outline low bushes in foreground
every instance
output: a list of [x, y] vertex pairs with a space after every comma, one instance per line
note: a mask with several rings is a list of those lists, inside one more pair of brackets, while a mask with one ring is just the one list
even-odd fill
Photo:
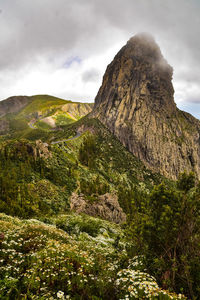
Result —
[[[53, 225], [48, 225], [37, 220], [22, 220], [2, 214], [0, 216], [0, 299], [94, 299], [92, 300], [108, 299], [185, 299], [182, 295], [176, 295], [160, 289], [154, 279], [143, 270], [141, 265], [137, 259], [129, 261], [126, 250], [127, 245], [123, 239], [123, 233], [119, 226], [110, 223], [110, 231], [108, 222], [95, 219], [91, 217], [91, 222], [99, 224], [98, 230], [93, 237], [87, 233], [87, 228], [79, 227], [85, 217], [78, 216], [73, 225], [80, 229], [72, 231], [71, 235]], [[58, 216], [56, 220], [52, 220], [59, 225], [65, 223], [72, 226], [72, 216]]]

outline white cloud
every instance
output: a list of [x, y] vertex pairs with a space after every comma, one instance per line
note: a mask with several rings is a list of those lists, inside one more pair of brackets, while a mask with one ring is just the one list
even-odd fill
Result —
[[175, 97], [176, 101], [180, 106], [182, 102], [195, 103], [199, 103], [200, 105], [200, 87], [196, 82], [186, 81], [178, 81], [174, 82], [175, 93]]
[[[110, 62], [118, 50], [122, 46], [121, 43], [111, 48], [107, 51], [101, 54], [95, 55], [83, 60], [76, 57], [74, 59], [71, 57], [67, 58], [63, 55], [55, 58], [50, 57], [46, 57], [46, 59], [37, 57], [37, 63], [31, 64], [27, 64], [19, 70], [6, 71], [8, 72], [6, 74], [0, 73], [0, 81], [5, 81], [1, 89], [1, 95], [2, 99], [12, 95], [23, 95], [46, 94], [46, 93], [58, 96], [66, 99], [70, 99], [78, 101], [86, 101], [93, 102], [102, 80], [102, 75]], [[95, 70], [96, 81], [92, 80], [88, 77], [86, 78], [85, 74], [89, 74]]]
[[[176, 0], [172, 1], [150, 0], [115, 0], [115, 2], [104, 0], [58, 0], [36, 0], [32, 1], [22, 0], [0, 0], [0, 26], [1, 30], [0, 49], [0, 99], [19, 94], [28, 95], [43, 93], [74, 100], [92, 101], [96, 95], [107, 65], [122, 46], [133, 35], [142, 31], [149, 32], [154, 35], [165, 57], [174, 69], [175, 100], [179, 104], [185, 102], [190, 105], [194, 102], [200, 102], [199, 92], [200, 80], [200, 22], [199, 14], [200, 10], [200, 5], [199, 1]], [[74, 63], [72, 58], [81, 58], [80, 62], [75, 60]], [[66, 69], [66, 63], [72, 60]]]

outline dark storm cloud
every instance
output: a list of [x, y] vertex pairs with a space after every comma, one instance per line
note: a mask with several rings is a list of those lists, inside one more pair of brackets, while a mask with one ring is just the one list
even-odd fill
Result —
[[[5, 76], [9, 76], [10, 72], [21, 72], [26, 65], [30, 71], [33, 66], [39, 65], [44, 59], [61, 66], [72, 58], [77, 57], [82, 61], [94, 55], [103, 53], [114, 45], [119, 43], [123, 44], [133, 35], [142, 31], [149, 32], [153, 35], [160, 46], [163, 54], [174, 69], [174, 83], [177, 88], [188, 88], [186, 94], [179, 92], [179, 100], [190, 101], [200, 102], [200, 78], [199, 74], [200, 66], [200, 2], [196, 0], [136, 0], [117, 0], [113, 1], [103, 0], [33, 0], [0, 0], [0, 25], [1, 31], [0, 46], [0, 88], [3, 83], [1, 79]], [[84, 70], [81, 76], [83, 81], [97, 80], [100, 86], [101, 79], [95, 66], [93, 70]], [[195, 95], [190, 94], [194, 91], [187, 86], [191, 80], [194, 87]], [[58, 57], [62, 57], [61, 63]]]

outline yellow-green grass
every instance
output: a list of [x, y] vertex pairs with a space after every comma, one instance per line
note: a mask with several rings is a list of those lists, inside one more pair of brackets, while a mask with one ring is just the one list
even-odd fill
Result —
[[45, 95], [37, 95], [31, 97], [32, 101], [32, 102], [25, 107], [20, 113], [19, 115], [25, 115], [36, 112], [43, 112], [49, 109], [51, 109], [56, 108], [65, 104], [71, 102], [71, 101], [61, 99], [53, 96]]

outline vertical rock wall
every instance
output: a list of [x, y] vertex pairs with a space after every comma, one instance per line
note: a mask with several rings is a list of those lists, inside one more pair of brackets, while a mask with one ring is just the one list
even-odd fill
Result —
[[132, 153], [145, 163], [147, 167], [159, 172], [168, 177], [176, 179], [180, 172], [194, 170], [200, 179], [200, 121], [196, 119], [189, 114], [181, 111], [177, 108], [174, 99], [174, 92], [172, 81], [173, 69], [162, 56], [160, 49], [153, 38], [146, 34], [139, 34], [130, 39], [127, 43], [118, 53], [107, 69], [104, 75], [102, 84], [96, 97], [92, 116], [98, 118]]

